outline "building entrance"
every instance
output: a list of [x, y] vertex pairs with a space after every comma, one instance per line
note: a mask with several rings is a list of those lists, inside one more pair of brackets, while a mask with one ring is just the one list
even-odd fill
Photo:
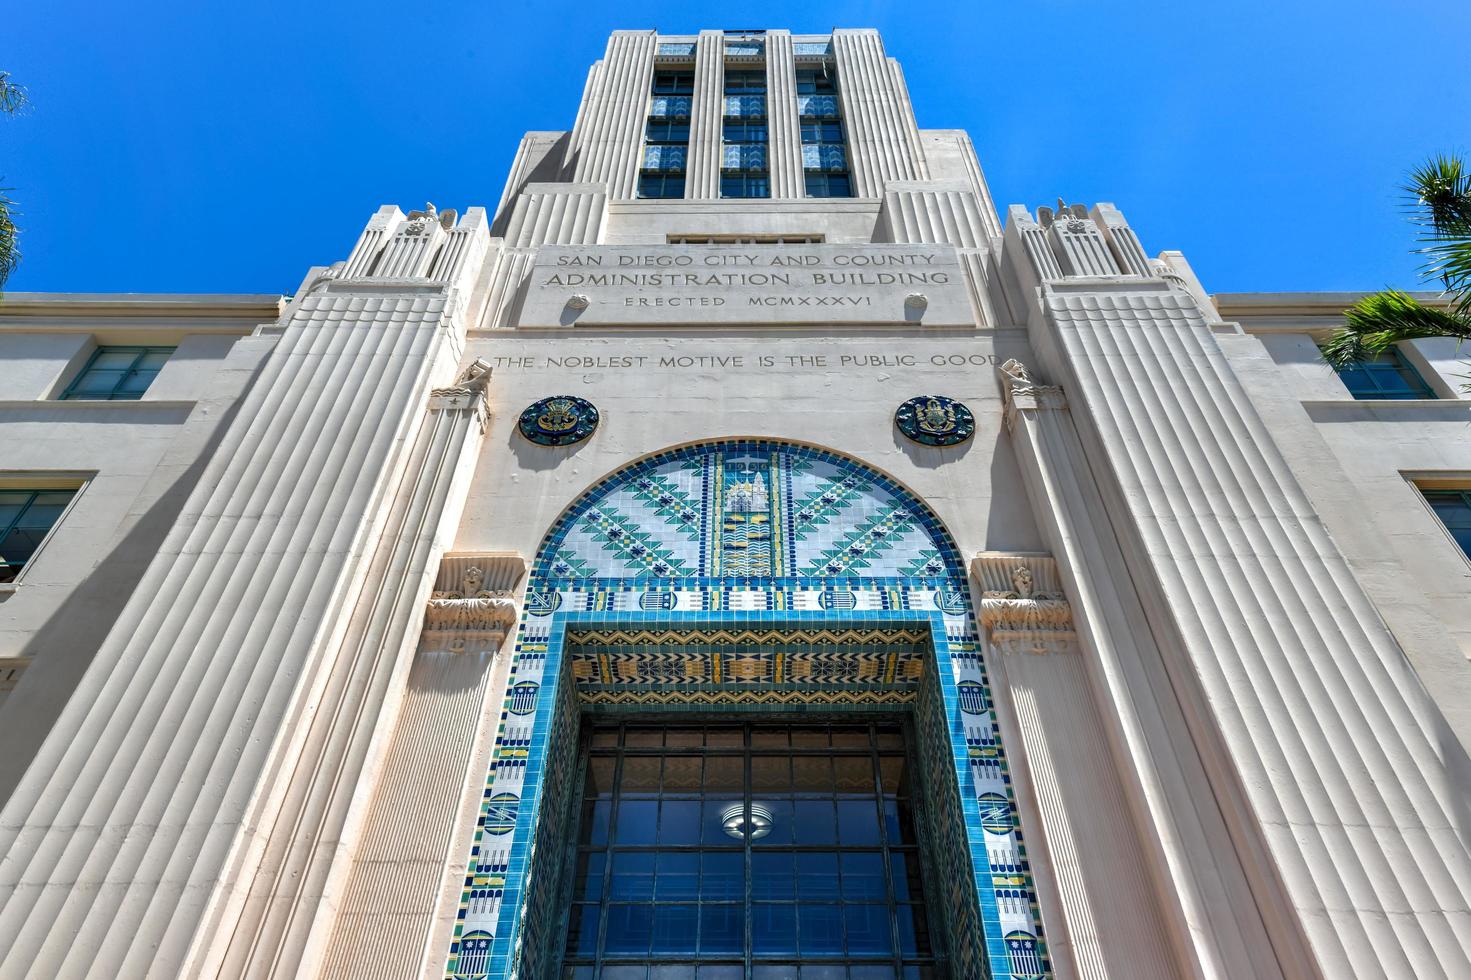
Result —
[[915, 980], [940, 976], [926, 907], [920, 823], [921, 781], [899, 720], [809, 724], [590, 724], [583, 738], [585, 756], [563, 975], [569, 980]]
[[[775, 441], [727, 440], [681, 447], [640, 460], [589, 489], [552, 527], [533, 564], [447, 973], [456, 980], [528, 977], [582, 980], [805, 980], [1046, 975], [1047, 961], [963, 563], [948, 533], [923, 503], [881, 473], [835, 453]], [[884, 759], [923, 775], [923, 793], [884, 781]], [[911, 818], [920, 817], [919, 836], [904, 836]], [[926, 807], [909, 812], [899, 802], [922, 800]]]

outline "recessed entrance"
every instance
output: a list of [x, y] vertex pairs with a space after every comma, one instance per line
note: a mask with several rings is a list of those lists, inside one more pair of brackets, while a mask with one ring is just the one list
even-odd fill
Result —
[[939, 977], [937, 936], [927, 913], [921, 823], [922, 781], [900, 719], [827, 723], [638, 723], [590, 720], [582, 737], [585, 759], [562, 976], [568, 980], [903, 980]]

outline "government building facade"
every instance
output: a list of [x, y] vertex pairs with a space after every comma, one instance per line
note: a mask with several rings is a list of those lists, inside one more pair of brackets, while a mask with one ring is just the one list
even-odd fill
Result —
[[1129, 980], [1471, 977], [1471, 403], [1453, 342], [1426, 338], [1339, 375], [1317, 353], [1355, 294], [1209, 294], [1179, 251], [1150, 252], [1113, 204], [996, 208], [965, 132], [917, 129], [900, 68], [871, 29], [808, 36], [775, 30], [671, 36], [620, 30], [593, 66], [571, 131], [527, 133], [495, 207], [381, 209], [291, 296], [6, 294], [0, 315], [0, 974], [16, 978], [304, 977], [457, 980]]

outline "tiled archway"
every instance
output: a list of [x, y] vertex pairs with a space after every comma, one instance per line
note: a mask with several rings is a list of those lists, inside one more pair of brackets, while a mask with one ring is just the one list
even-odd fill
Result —
[[[991, 703], [963, 565], [948, 534], [928, 508], [888, 477], [836, 453], [771, 441], [738, 440], [697, 444], [650, 456], [588, 490], [552, 527], [535, 561], [448, 969], [450, 978], [542, 977], [558, 919], [556, 888], [536, 886], [554, 875], [570, 809], [579, 717], [587, 704], [641, 702], [653, 708], [859, 704], [907, 699], [936, 737], [920, 749], [952, 775], [957, 807], [951, 839], [939, 841], [953, 976], [1037, 977], [1046, 973], [1046, 954]], [[932, 663], [933, 698], [922, 697], [924, 663]]]

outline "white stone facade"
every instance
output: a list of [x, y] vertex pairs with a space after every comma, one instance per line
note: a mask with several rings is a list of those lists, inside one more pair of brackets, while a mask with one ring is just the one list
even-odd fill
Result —
[[[338, 263], [309, 270], [295, 297], [6, 294], [0, 315], [0, 492], [50, 486], [80, 490], [20, 574], [0, 587], [0, 948], [6, 977], [527, 977], [531, 954], [494, 926], [476, 953], [460, 948], [467, 912], [517, 929], [524, 824], [505, 871], [481, 872], [487, 774], [502, 764], [537, 598], [539, 549], [588, 489], [656, 453], [725, 439], [820, 449], [880, 473], [933, 514], [963, 560], [1017, 825], [1024, 832], [1040, 959], [950, 949], [936, 975], [1037, 977], [1463, 977], [1471, 974], [1471, 565], [1421, 491], [1471, 487], [1471, 407], [1459, 354], [1448, 341], [1412, 341], [1403, 352], [1434, 398], [1356, 400], [1316, 353], [1353, 294], [1207, 294], [1178, 251], [1150, 255], [1112, 204], [997, 211], [965, 133], [917, 129], [900, 68], [872, 30], [827, 35], [617, 32], [592, 71], [572, 130], [527, 133], [495, 211], [378, 210]], [[764, 71], [767, 197], [725, 197], [726, 72]], [[657, 73], [690, 73], [682, 197], [641, 198]], [[804, 71], [833, 79], [850, 197], [811, 196]], [[140, 400], [63, 399], [98, 347], [176, 349]], [[900, 403], [935, 394], [968, 406], [976, 433], [956, 446], [922, 445], [895, 427]], [[596, 431], [569, 446], [538, 445], [517, 427], [527, 407], [558, 395], [597, 409]], [[538, 727], [521, 753], [536, 761], [551, 733]]]

